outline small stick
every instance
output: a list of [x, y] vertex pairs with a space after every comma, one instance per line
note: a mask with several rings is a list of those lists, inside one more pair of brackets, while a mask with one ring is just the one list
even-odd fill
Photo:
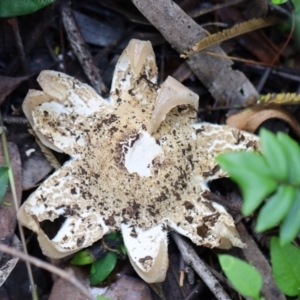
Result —
[[180, 259], [179, 274], [180, 272], [179, 285], [181, 287], [183, 287], [184, 283], [185, 275], [185, 263], [182, 256], [181, 255]]
[[62, 19], [70, 44], [82, 67], [91, 84], [99, 94], [106, 93], [107, 89], [104, 84], [99, 69], [94, 65], [92, 57], [90, 52], [75, 21], [70, 5], [69, 0], [62, 0], [61, 3], [61, 9]]
[[202, 279], [218, 300], [231, 300], [231, 299], [219, 283], [196, 253], [189, 243], [184, 240], [181, 236], [174, 232], [171, 232], [171, 235], [176, 244], [180, 251], [183, 258], [187, 264], [192, 264], [192, 266], [196, 272]]
[[84, 295], [89, 299], [95, 300], [91, 296], [89, 292], [76, 278], [71, 272], [67, 272], [54, 266], [39, 259], [19, 251], [14, 248], [10, 247], [7, 246], [1, 243], [0, 244], [0, 251], [8, 254], [12, 256], [17, 257], [22, 260], [26, 262], [28, 262], [36, 266], [44, 269], [50, 272], [59, 276], [73, 285]]

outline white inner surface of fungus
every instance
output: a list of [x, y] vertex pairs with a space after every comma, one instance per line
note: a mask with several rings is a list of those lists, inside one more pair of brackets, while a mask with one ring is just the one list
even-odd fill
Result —
[[143, 131], [140, 135], [138, 140], [130, 147], [125, 155], [125, 166], [129, 173], [137, 172], [140, 176], [151, 177], [151, 171], [152, 161], [159, 155], [163, 153], [162, 148], [156, 143], [155, 139], [148, 134], [148, 133]]

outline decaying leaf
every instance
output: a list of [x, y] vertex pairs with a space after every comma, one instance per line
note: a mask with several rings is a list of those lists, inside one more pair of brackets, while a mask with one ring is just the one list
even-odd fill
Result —
[[254, 106], [256, 107], [246, 109], [236, 114], [231, 115], [227, 118], [226, 123], [231, 126], [233, 126], [241, 130], [244, 130], [249, 132], [253, 132], [265, 121], [273, 118], [280, 119], [284, 121], [289, 124], [295, 133], [300, 137], [300, 128], [299, 124], [295, 118], [289, 113], [285, 110], [279, 107], [269, 106]]
[[[0, 264], [0, 287], [4, 284], [6, 280], [15, 267], [17, 263], [19, 260], [19, 258], [13, 257], [9, 256], [11, 255], [4, 254], [1, 259]], [[12, 247], [16, 248], [16, 249], [20, 250], [22, 249], [22, 245], [18, 238], [14, 235], [12, 239], [12, 244], [11, 242]]]
[[29, 76], [17, 77], [0, 76], [0, 103], [2, 103], [9, 94], [14, 91], [14, 89], [18, 87], [23, 81], [28, 79]]
[[235, 37], [255, 30], [274, 25], [274, 24], [278, 23], [278, 19], [273, 17], [268, 17], [266, 18], [252, 19], [245, 22], [240, 23], [229, 29], [225, 29], [217, 33], [212, 34], [201, 40], [197, 43], [190, 49], [185, 50], [181, 57], [186, 58], [195, 53], [203, 50], [209, 47], [214, 45], [219, 44], [227, 40]]
[[[147, 282], [163, 281], [168, 267], [167, 234], [170, 229], [188, 237], [196, 244], [211, 247], [229, 248], [233, 246], [243, 247], [232, 218], [223, 207], [206, 199], [202, 195], [207, 188], [207, 181], [227, 175], [216, 166], [215, 157], [222, 152], [246, 149], [253, 150], [257, 145], [257, 137], [230, 127], [197, 122], [196, 108], [198, 103], [198, 96], [171, 77], [167, 78], [160, 89], [157, 85], [157, 69], [151, 43], [132, 39], [117, 63], [113, 79], [110, 97], [105, 101], [90, 87], [65, 74], [52, 71], [43, 71], [37, 79], [44, 91], [29, 91], [23, 106], [26, 115], [43, 143], [53, 149], [69, 154], [71, 158], [64, 166], [47, 179], [25, 202], [18, 213], [19, 220], [26, 226], [36, 232], [42, 249], [46, 255], [57, 258], [66, 256], [90, 245], [110, 232], [121, 230], [128, 255], [137, 273]], [[55, 236], [51, 240], [42, 229], [40, 223], [46, 220], [53, 221], [59, 217], [66, 219]]]

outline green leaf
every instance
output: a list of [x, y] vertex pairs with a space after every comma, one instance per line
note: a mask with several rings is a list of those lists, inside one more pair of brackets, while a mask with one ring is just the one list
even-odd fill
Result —
[[4, 166], [0, 166], [0, 203], [1, 203], [8, 187], [9, 181], [8, 167]]
[[281, 245], [285, 245], [289, 243], [295, 239], [298, 234], [300, 230], [300, 191], [298, 188], [296, 191], [296, 196], [293, 204], [281, 226], [280, 231], [280, 239]]
[[127, 254], [127, 250], [124, 244], [121, 244], [120, 246], [120, 250], [122, 253], [122, 254], [126, 255]]
[[233, 180], [238, 184], [242, 191], [244, 200], [242, 210], [243, 213], [246, 217], [250, 214], [261, 204], [265, 197], [269, 195], [275, 191], [277, 187], [277, 183], [273, 177], [271, 172], [265, 160], [260, 154], [252, 152], [252, 153], [241, 151], [243, 152], [228, 153], [222, 154], [217, 157], [217, 161], [225, 171], [226, 170]]
[[272, 265], [273, 275], [278, 286], [283, 293], [289, 296], [295, 296], [299, 295], [300, 287], [300, 249], [290, 244], [281, 247], [278, 237], [272, 237], [271, 242], [271, 259]]
[[97, 300], [110, 300], [110, 299], [101, 295], [97, 295]]
[[262, 278], [260, 274], [256, 269], [246, 262], [236, 258], [229, 255], [219, 255], [218, 258], [222, 269], [236, 290], [241, 294], [246, 297], [251, 297], [255, 299], [260, 299], [260, 291], [262, 287]]
[[299, 161], [300, 157], [300, 148], [297, 142], [295, 141], [286, 134], [279, 132], [277, 135], [278, 140], [284, 148], [282, 149], [286, 152], [286, 157], [288, 157], [289, 167], [289, 174], [288, 181], [294, 184], [300, 184], [300, 165]]
[[[294, 4], [294, 9], [296, 13], [300, 10], [300, 1], [298, 0], [292, 0], [293, 6]], [[297, 18], [297, 15], [296, 16]]]
[[272, 4], [276, 5], [280, 5], [288, 1], [286, 0], [271, 0]]
[[88, 249], [85, 249], [81, 251], [76, 253], [70, 262], [71, 264], [76, 265], [85, 265], [93, 263], [95, 261], [93, 257]]
[[266, 161], [274, 177], [275, 178], [282, 181], [287, 181], [289, 173], [288, 161], [289, 157], [286, 154], [284, 150], [285, 145], [279, 142], [275, 134], [265, 129], [260, 129], [260, 141], [263, 153]]
[[115, 267], [117, 260], [117, 254], [113, 252], [108, 252], [103, 259], [97, 261], [93, 263], [90, 272], [90, 284], [94, 286], [95, 285], [97, 285], [105, 280]]
[[12, 17], [29, 14], [34, 12], [56, 1], [54, 0], [5, 0], [1, 0], [0, 3], [0, 17]]
[[267, 202], [262, 208], [259, 213], [256, 226], [256, 230], [259, 232], [264, 231], [278, 225], [284, 218], [287, 214], [293, 203], [296, 195], [296, 188], [289, 186], [284, 185], [280, 185], [277, 191]]

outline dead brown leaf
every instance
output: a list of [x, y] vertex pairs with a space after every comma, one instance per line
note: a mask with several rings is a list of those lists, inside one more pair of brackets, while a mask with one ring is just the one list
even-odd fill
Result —
[[15, 77], [1, 76], [0, 74], [0, 104], [4, 101], [6, 97], [18, 87], [23, 81], [28, 79], [29, 77], [30, 76]]
[[138, 278], [126, 275], [123, 274], [115, 283], [113, 283], [103, 295], [103, 296], [107, 297], [112, 300], [124, 299], [129, 300], [152, 300], [151, 292], [150, 291], [146, 283], [142, 280]]
[[252, 108], [248, 108], [236, 114], [229, 116], [226, 121], [227, 124], [236, 128], [250, 132], [254, 132], [263, 122], [269, 119], [280, 119], [286, 122], [292, 129], [296, 135], [300, 137], [300, 126], [296, 119], [288, 112], [282, 108], [271, 106], [268, 107], [264, 106], [257, 106]]

